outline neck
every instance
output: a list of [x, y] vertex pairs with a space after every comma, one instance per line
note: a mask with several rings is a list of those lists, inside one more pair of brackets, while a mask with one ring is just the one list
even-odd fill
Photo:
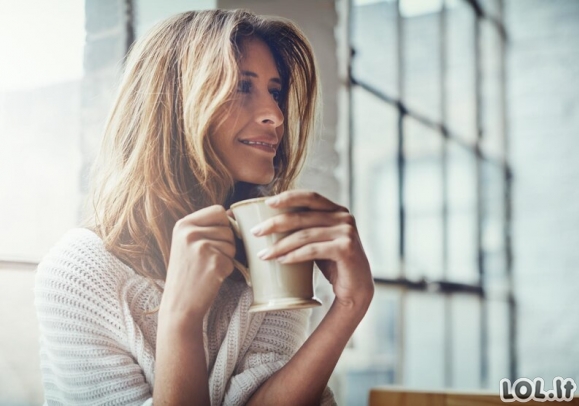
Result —
[[240, 201], [264, 195], [265, 187], [258, 185], [245, 182], [236, 182], [233, 189], [230, 192], [224, 203], [224, 206], [227, 210], [233, 204]]

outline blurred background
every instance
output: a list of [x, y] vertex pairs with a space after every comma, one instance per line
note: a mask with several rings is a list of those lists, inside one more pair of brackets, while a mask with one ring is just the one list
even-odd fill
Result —
[[[377, 291], [373, 304], [342, 357], [330, 383], [341, 405], [366, 405], [369, 388], [387, 384], [424, 389], [487, 389], [498, 393], [501, 378], [542, 377], [549, 387], [554, 376], [579, 379], [578, 298], [575, 285], [579, 280], [579, 117], [579, 0], [343, 0], [61, 0], [0, 0], [0, 405], [42, 405], [43, 399], [32, 289], [36, 265], [58, 238], [80, 222], [82, 203], [87, 191], [87, 179], [129, 45], [156, 22], [179, 11], [214, 8], [247, 8], [260, 14], [279, 15], [294, 20], [312, 41], [321, 70], [324, 99], [324, 124], [302, 179], [302, 186], [314, 189], [353, 209], [375, 276]], [[327, 284], [318, 288], [326, 304], [331, 299]]]

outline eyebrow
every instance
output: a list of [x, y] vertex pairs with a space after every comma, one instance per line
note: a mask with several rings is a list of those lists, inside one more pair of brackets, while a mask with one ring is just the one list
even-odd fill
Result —
[[[240, 73], [244, 76], [248, 76], [251, 77], [258, 78], [258, 76], [255, 72], [249, 71], [243, 71]], [[274, 82], [281, 85], [282, 84], [281, 79], [277, 77], [274, 77], [269, 80], [272, 82]]]

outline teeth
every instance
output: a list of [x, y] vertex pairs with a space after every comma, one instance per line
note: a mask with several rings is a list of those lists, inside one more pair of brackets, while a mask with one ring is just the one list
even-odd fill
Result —
[[273, 145], [271, 144], [266, 143], [257, 141], [252, 141], [242, 140], [241, 142], [248, 145], [261, 145], [266, 146], [272, 148], [273, 148]]

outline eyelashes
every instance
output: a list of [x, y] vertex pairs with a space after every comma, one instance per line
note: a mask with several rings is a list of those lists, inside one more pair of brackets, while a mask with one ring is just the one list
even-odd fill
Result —
[[272, 95], [274, 99], [278, 104], [281, 102], [281, 98], [282, 94], [281, 90], [277, 89], [272, 89], [274, 90], [270, 90], [270, 92]]
[[[249, 80], [243, 80], [239, 82], [237, 90], [240, 93], [246, 94], [250, 94], [253, 88], [253, 83]], [[281, 102], [282, 96], [282, 90], [277, 88], [271, 88], [273, 89], [269, 89], [269, 93], [271, 94], [273, 98], [278, 104]]]
[[239, 82], [238, 87], [238, 92], [243, 93], [250, 93], [252, 88], [252, 84], [251, 81], [247, 80], [243, 80]]

